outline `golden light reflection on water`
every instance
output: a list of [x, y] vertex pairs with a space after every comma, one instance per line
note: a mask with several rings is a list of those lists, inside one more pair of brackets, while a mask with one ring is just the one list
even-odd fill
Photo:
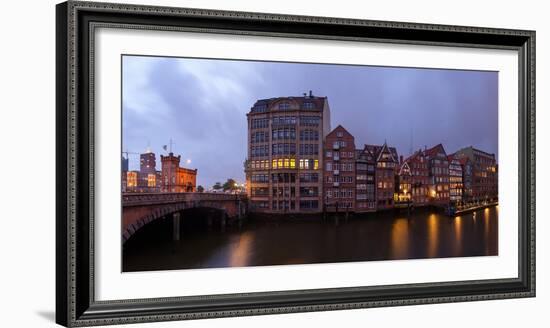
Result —
[[485, 251], [487, 254], [489, 250], [489, 246], [490, 224], [490, 215], [489, 208], [485, 208], [483, 216], [484, 224], [485, 247]]
[[231, 266], [245, 266], [249, 265], [250, 255], [251, 249], [253, 242], [254, 238], [251, 232], [249, 231], [243, 233], [240, 237], [238, 242], [236, 243], [231, 252], [229, 252], [230, 256], [229, 262]]
[[392, 226], [391, 237], [391, 248], [392, 252], [391, 257], [396, 259], [407, 258], [409, 249], [409, 233], [408, 220], [404, 218], [401, 218], [396, 220]]
[[437, 255], [438, 243], [439, 243], [438, 236], [438, 227], [439, 223], [435, 214], [431, 214], [428, 218], [428, 257], [436, 257]]
[[454, 244], [455, 254], [459, 255], [462, 251], [462, 241], [463, 237], [462, 220], [463, 220], [461, 216], [458, 216], [454, 218], [454, 229], [455, 239]]

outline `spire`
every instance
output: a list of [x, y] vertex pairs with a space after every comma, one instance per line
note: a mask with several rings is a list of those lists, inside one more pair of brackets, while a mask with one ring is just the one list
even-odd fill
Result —
[[410, 134], [410, 147], [409, 151], [412, 156], [413, 153], [413, 129], [411, 125]]

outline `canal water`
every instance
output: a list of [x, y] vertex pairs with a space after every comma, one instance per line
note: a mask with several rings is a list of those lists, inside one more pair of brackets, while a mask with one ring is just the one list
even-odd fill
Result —
[[189, 214], [182, 225], [181, 240], [172, 241], [172, 223], [168, 220], [159, 220], [141, 229], [123, 247], [123, 272], [138, 271], [246, 266], [253, 266], [387, 260], [498, 255], [498, 205], [452, 218], [434, 211], [418, 211], [412, 214], [380, 214], [350, 217], [347, 221], [343, 216], [337, 221], [333, 216], [323, 221], [322, 217], [293, 220], [247, 220], [241, 226], [237, 224], [227, 225], [223, 230], [218, 226], [209, 227], [201, 222], [201, 213]]

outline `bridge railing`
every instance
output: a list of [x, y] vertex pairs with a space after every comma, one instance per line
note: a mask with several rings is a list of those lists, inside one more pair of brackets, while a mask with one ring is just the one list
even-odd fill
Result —
[[242, 201], [246, 200], [246, 194], [207, 193], [197, 193], [186, 192], [182, 193], [123, 193], [122, 198], [122, 206], [133, 206], [148, 205], [172, 203], [182, 202], [203, 201]]

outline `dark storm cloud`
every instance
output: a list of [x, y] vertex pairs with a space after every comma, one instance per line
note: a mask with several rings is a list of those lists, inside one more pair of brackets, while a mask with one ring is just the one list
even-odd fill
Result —
[[[175, 141], [174, 153], [181, 154], [183, 161], [190, 159], [191, 163], [185, 166], [199, 168], [198, 183], [207, 186], [231, 177], [244, 182], [243, 163], [246, 156], [246, 114], [257, 99], [284, 96], [298, 96], [312, 89], [315, 95], [328, 97], [331, 113], [332, 128], [340, 124], [353, 134], [358, 148], [365, 143], [383, 143], [386, 139], [388, 144], [397, 147], [399, 154], [408, 155], [411, 148], [416, 149], [443, 143], [448, 153], [470, 145], [498, 155], [498, 107], [498, 74], [494, 72], [311, 64], [301, 64], [170, 58], [138, 57], [124, 57], [123, 76], [123, 148], [140, 153], [149, 145], [156, 154], [159, 168], [162, 145], [168, 144], [170, 137]], [[131, 168], [135, 169], [139, 165], [137, 157], [131, 157]]]

